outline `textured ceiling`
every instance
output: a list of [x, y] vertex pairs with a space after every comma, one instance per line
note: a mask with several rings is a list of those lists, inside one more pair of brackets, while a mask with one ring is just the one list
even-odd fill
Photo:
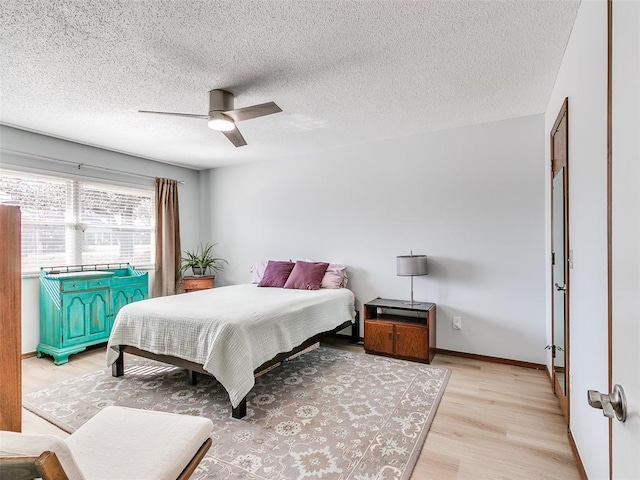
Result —
[[[577, 1], [510, 0], [502, 1], [249, 1], [1, 0], [0, 5], [0, 39], [1, 123], [162, 161], [199, 168], [270, 159], [304, 152], [544, 112], [578, 7]], [[139, 109], [207, 114], [207, 91], [221, 87], [234, 92], [236, 108], [274, 100], [284, 112], [238, 124], [249, 145], [237, 149], [220, 133], [208, 129], [205, 120], [140, 114]]]

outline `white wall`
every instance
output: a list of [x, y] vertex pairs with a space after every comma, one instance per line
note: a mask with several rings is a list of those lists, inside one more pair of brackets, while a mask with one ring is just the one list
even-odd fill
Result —
[[[569, 234], [570, 248], [573, 252], [573, 268], [570, 273], [570, 369], [573, 380], [570, 389], [570, 427], [589, 478], [608, 478], [608, 426], [600, 411], [589, 407], [586, 400], [588, 388], [607, 393], [607, 310], [606, 165], [606, 106], [607, 78], [606, 1], [582, 2], [545, 115], [545, 166], [550, 165], [549, 134], [564, 98], [568, 96], [569, 140]], [[550, 225], [548, 202], [550, 195], [550, 179], [545, 176], [547, 206], [545, 224]], [[546, 264], [550, 265], [550, 238], [547, 234]], [[550, 288], [546, 288], [548, 306], [550, 303]], [[550, 285], [550, 272], [547, 268], [547, 285]], [[550, 324], [550, 308], [547, 307], [547, 319]]]
[[[200, 241], [199, 194], [199, 171], [178, 167], [41, 135], [5, 126], [0, 125], [0, 145], [4, 151], [0, 151], [0, 166], [7, 168], [25, 168], [43, 173], [60, 173], [78, 176], [78, 175], [135, 185], [153, 186], [154, 180], [90, 169], [78, 170], [77, 166], [62, 164], [22, 155], [6, 152], [12, 150], [63, 160], [100, 166], [132, 173], [177, 179], [186, 182], [179, 189], [181, 224], [181, 240], [184, 248], [192, 248]], [[24, 277], [22, 283], [22, 353], [35, 352], [39, 340], [39, 294], [37, 277]], [[150, 272], [150, 283], [154, 273]]]
[[[342, 148], [275, 161], [215, 169], [202, 174], [203, 204], [209, 204], [205, 213], [210, 232], [202, 232], [212, 241], [220, 242], [219, 253], [231, 263], [217, 283], [248, 283], [250, 263], [266, 259], [312, 259], [348, 263], [358, 305], [378, 296], [407, 299], [411, 290], [409, 278], [396, 276], [395, 256], [412, 251], [429, 256], [429, 276], [415, 278], [415, 299], [437, 303], [437, 344], [440, 348], [539, 363], [545, 360], [544, 205], [544, 167], [543, 114], [516, 119]], [[451, 317], [462, 316], [462, 331], [452, 330]]]

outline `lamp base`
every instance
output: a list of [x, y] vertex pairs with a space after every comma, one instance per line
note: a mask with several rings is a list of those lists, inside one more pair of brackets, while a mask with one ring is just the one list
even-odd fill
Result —
[[422, 305], [425, 303], [423, 302], [418, 302], [406, 301], [401, 303], [404, 305], [408, 305], [413, 306]]

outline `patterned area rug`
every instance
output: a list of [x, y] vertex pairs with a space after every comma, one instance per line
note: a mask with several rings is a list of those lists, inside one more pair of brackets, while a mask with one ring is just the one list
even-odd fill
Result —
[[127, 356], [125, 377], [111, 378], [110, 369], [98, 370], [24, 395], [24, 407], [71, 433], [106, 405], [117, 405], [209, 417], [214, 423], [213, 445], [192, 479], [305, 479], [366, 480], [409, 479], [418, 457], [449, 376], [449, 370], [422, 364], [324, 347], [320, 347], [290, 361], [258, 378], [247, 402], [247, 416], [241, 420], [232, 419], [227, 393], [214, 378], [201, 377], [197, 386], [190, 386], [184, 370], [145, 359]]

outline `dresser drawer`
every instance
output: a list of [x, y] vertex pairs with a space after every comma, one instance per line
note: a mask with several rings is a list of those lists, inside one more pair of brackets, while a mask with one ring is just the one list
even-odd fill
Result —
[[61, 292], [69, 292], [76, 291], [89, 290], [101, 288], [106, 288], [110, 286], [110, 281], [108, 277], [104, 277], [106, 278], [102, 278], [87, 280], [73, 280], [62, 282], [60, 288]]
[[94, 271], [70, 272], [48, 276], [47, 275], [47, 280], [57, 280], [59, 283], [59, 292], [71, 292], [109, 287], [110, 285], [110, 280], [113, 275], [113, 273], [109, 271], [99, 271]]
[[88, 289], [92, 289], [110, 287], [110, 279], [108, 278], [102, 278], [98, 279], [86, 280], [86, 288]]
[[67, 292], [84, 290], [88, 289], [86, 280], [74, 280], [70, 281], [60, 282], [60, 292]]

